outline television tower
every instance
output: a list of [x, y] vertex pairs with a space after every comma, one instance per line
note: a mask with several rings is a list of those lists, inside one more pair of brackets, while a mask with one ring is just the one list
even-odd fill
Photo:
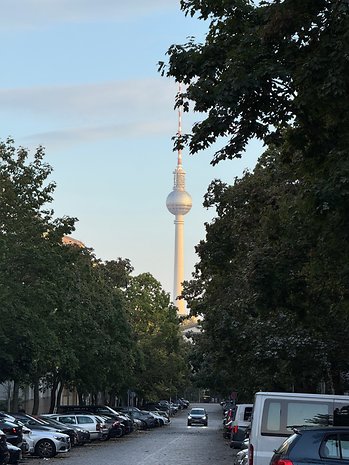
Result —
[[[185, 190], [185, 172], [182, 166], [182, 151], [180, 147], [178, 150], [177, 162], [177, 166], [174, 172], [174, 186], [172, 192], [167, 196], [166, 203], [167, 208], [171, 214], [175, 215], [175, 243], [174, 266], [174, 277], [173, 300], [174, 303], [177, 307], [179, 316], [184, 316], [187, 314], [184, 299], [176, 299], [182, 294], [182, 284], [184, 280], [184, 215], [188, 213], [192, 206], [192, 200], [190, 195]], [[180, 139], [182, 133], [181, 124], [182, 109], [179, 106], [178, 111], [178, 138]], [[179, 84], [179, 92], [182, 90]]]

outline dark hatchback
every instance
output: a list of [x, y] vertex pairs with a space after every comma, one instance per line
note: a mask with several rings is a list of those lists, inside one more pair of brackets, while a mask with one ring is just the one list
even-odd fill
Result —
[[208, 426], [208, 415], [205, 409], [203, 408], [192, 408], [190, 412], [188, 413], [187, 426], [191, 426], [195, 424], [197, 425], [202, 424], [200, 425]]
[[275, 452], [271, 460], [270, 465], [301, 465], [305, 464], [320, 465], [326, 465], [330, 464], [337, 465], [349, 465], [349, 427], [328, 427], [324, 428], [317, 428], [301, 429], [285, 440], [279, 448]]
[[0, 428], [6, 436], [6, 440], [15, 446], [19, 446], [22, 444], [23, 440], [22, 426], [19, 425], [13, 422], [9, 421], [5, 419], [0, 419]]

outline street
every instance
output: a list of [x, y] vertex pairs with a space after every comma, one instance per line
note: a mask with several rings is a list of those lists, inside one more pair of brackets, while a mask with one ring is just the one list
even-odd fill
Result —
[[[187, 410], [180, 411], [171, 421], [170, 425], [148, 431], [140, 431], [124, 437], [103, 442], [93, 442], [82, 447], [73, 448], [67, 455], [59, 455], [49, 460], [54, 465], [196, 465], [233, 465], [233, 451], [229, 446], [229, 441], [224, 439], [222, 435], [222, 410], [220, 404], [192, 404], [190, 408], [199, 406], [207, 409], [209, 417], [208, 427], [198, 426], [187, 427]], [[47, 465], [48, 460], [30, 457], [23, 460], [26, 465]]]

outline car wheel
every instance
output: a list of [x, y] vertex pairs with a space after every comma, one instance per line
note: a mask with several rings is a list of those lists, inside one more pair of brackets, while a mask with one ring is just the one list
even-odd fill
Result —
[[187, 426], [191, 426], [191, 422], [188, 421], [187, 424]]
[[58, 454], [57, 453], [56, 448], [54, 442], [48, 439], [41, 439], [43, 440], [39, 440], [35, 447], [35, 454], [42, 458], [51, 458]]
[[204, 426], [208, 426], [208, 422], [206, 422], [205, 421]]

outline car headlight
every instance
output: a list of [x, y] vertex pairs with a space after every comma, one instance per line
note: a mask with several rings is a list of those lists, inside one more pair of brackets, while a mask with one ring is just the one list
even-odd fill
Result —
[[191, 419], [192, 418], [191, 415], [188, 415], [188, 419]]
[[65, 442], [66, 438], [62, 436], [55, 435], [54, 437], [53, 435], [53, 438], [59, 441]]

